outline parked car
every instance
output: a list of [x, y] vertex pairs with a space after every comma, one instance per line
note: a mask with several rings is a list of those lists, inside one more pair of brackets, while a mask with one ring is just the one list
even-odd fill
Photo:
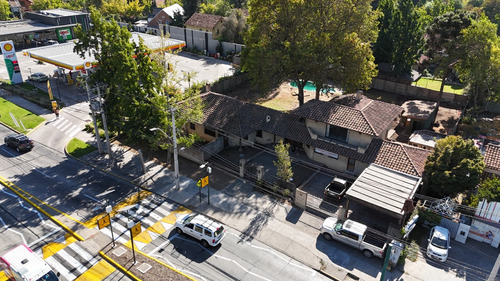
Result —
[[204, 247], [212, 246], [212, 247], [216, 246], [221, 243], [225, 236], [226, 232], [223, 225], [208, 218], [200, 214], [194, 213], [187, 215], [182, 218], [177, 220], [174, 226], [178, 234], [184, 233], [200, 241]]
[[49, 40], [47, 41], [46, 41], [45, 45], [57, 45], [60, 43], [57, 41], [53, 40]]
[[34, 146], [34, 142], [26, 136], [22, 134], [11, 134], [13, 135], [9, 135], [4, 138], [4, 141], [7, 146], [14, 147], [18, 152], [23, 151], [28, 151], [32, 150]]
[[326, 240], [331, 240], [333, 239], [362, 251], [366, 257], [370, 257], [375, 256], [381, 258], [383, 257], [387, 246], [383, 237], [378, 237], [373, 233], [368, 234], [366, 225], [350, 220], [343, 222], [333, 217], [328, 217], [324, 222], [320, 230], [321, 233]]
[[450, 237], [448, 229], [440, 226], [436, 226], [431, 229], [429, 236], [428, 242], [429, 242], [427, 249], [427, 256], [442, 262], [446, 262], [448, 255], [448, 250], [451, 249], [450, 244]]
[[45, 82], [49, 79], [48, 76], [43, 73], [37, 72], [39, 73], [34, 73], [28, 76], [28, 80], [34, 81], [37, 82]]
[[337, 200], [341, 200], [345, 194], [348, 188], [346, 180], [336, 177], [332, 180], [332, 182], [327, 185], [324, 190], [324, 195], [332, 198]]

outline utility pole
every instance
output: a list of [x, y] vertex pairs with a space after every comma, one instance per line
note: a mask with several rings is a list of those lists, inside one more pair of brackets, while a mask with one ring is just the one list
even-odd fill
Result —
[[94, 104], [92, 102], [90, 94], [90, 89], [88, 83], [88, 76], [85, 80], [88, 96], [88, 100], [90, 105], [91, 113], [93, 121], [96, 137], [97, 144], [99, 153], [102, 154], [103, 152], [103, 150], [101, 140], [99, 136], [99, 131], [95, 114], [94, 109], [95, 111]]
[[110, 158], [113, 158], [111, 147], [110, 143], [109, 136], [105, 114], [105, 112], [103, 108], [103, 105], [99, 87], [97, 87], [98, 96], [100, 105], [102, 119], [103, 121], [103, 127], [104, 129], [107, 146], [107, 148], [108, 154]]
[[179, 177], [179, 173], [178, 154], [177, 145], [176, 132], [175, 115], [174, 113], [176, 109], [172, 107], [170, 109], [172, 117], [172, 121], [173, 139], [174, 159], [174, 176], [176, 188], [178, 191], [180, 188]]

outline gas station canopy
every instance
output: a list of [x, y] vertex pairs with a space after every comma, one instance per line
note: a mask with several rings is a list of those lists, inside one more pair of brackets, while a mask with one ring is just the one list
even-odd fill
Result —
[[[74, 52], [75, 42], [66, 43], [53, 45], [26, 50], [22, 53], [26, 56], [73, 71], [81, 71], [90, 68], [94, 62], [94, 58], [91, 54], [87, 54], [85, 58], [81, 58], [78, 54]], [[134, 32], [132, 34], [132, 39], [135, 43], [139, 43], [139, 36], [143, 39], [145, 45], [153, 51], [167, 51], [177, 49], [185, 46], [186, 45], [184, 41], [172, 39], [166, 39], [162, 43], [162, 38], [159, 36], [142, 33]]]

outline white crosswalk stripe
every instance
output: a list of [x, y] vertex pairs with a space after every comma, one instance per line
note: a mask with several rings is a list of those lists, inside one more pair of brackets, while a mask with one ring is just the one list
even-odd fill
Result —
[[80, 246], [78, 242], [75, 242], [70, 244], [66, 247], [58, 251], [54, 254], [46, 259], [45, 260], [55, 271], [61, 273], [61, 280], [66, 280], [70, 281], [75, 280], [79, 276], [88, 270], [93, 266], [99, 262], [100, 258], [97, 256], [95, 257], [93, 256]]
[[63, 116], [61, 116], [50, 124], [52, 125], [52, 126], [61, 131], [65, 134], [69, 136], [71, 138], [75, 136], [80, 130], [77, 126]]
[[[147, 199], [144, 199], [138, 204], [133, 205], [127, 208], [127, 211], [120, 212], [113, 217], [111, 222], [115, 241], [123, 244], [130, 240], [130, 232], [127, 227], [127, 223], [132, 220], [135, 222], [141, 222], [142, 229], [143, 231], [152, 226], [159, 221], [170, 214], [174, 210], [178, 208], [178, 205], [174, 203], [163, 202], [160, 204], [153, 202]], [[99, 231], [111, 238], [111, 231], [109, 227], [105, 227]]]

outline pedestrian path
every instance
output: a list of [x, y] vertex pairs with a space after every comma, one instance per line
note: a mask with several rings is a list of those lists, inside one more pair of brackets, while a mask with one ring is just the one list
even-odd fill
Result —
[[71, 138], [75, 136], [81, 129], [66, 118], [62, 116], [58, 117], [60, 118], [55, 118], [47, 123], [49, 123], [49, 124], [70, 137]]
[[126, 246], [131, 247], [131, 242], [130, 231], [127, 226], [130, 221], [134, 221], [134, 225], [139, 222], [141, 223], [141, 233], [134, 237], [134, 244], [137, 249], [141, 250], [147, 245], [161, 235], [171, 230], [178, 216], [190, 213], [192, 212], [176, 203], [162, 202], [153, 201], [146, 198], [139, 203], [122, 208], [111, 220], [111, 226], [103, 228], [99, 230], [111, 239], [115, 238], [115, 241]]
[[[116, 269], [104, 260], [103, 260], [98, 256], [91, 255], [88, 251], [81, 247], [79, 242], [67, 244], [67, 246], [44, 260], [55, 270], [53, 271], [60, 273], [60, 278], [62, 281], [85, 280], [103, 280], [116, 270]], [[91, 279], [88, 279], [90, 275]]]

